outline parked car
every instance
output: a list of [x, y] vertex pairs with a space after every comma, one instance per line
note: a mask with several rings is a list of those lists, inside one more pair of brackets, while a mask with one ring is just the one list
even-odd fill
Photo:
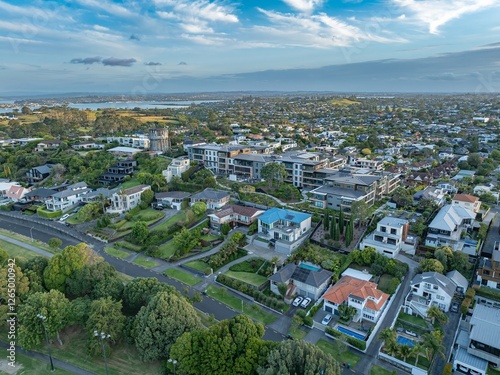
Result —
[[295, 298], [292, 304], [294, 306], [299, 306], [303, 300], [303, 297], [299, 296]]
[[303, 308], [307, 308], [307, 307], [311, 302], [312, 301], [311, 298], [307, 297], [302, 301], [302, 302], [300, 306]]
[[61, 222], [65, 221], [70, 215], [69, 214], [65, 214], [58, 220]]
[[324, 325], [328, 325], [332, 319], [332, 315], [331, 314], [327, 314], [323, 319], [321, 323]]
[[458, 301], [454, 301], [451, 306], [450, 309], [451, 312], [459, 312], [459, 309], [460, 305]]

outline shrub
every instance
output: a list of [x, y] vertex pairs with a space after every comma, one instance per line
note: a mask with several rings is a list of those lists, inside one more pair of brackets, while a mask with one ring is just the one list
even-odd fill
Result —
[[447, 363], [444, 368], [442, 374], [443, 375], [451, 375], [453, 370], [452, 364], [451, 363]]
[[472, 288], [468, 288], [465, 294], [465, 297], [471, 299], [471, 301], [474, 297], [476, 293], [476, 291]]
[[304, 325], [305, 325], [309, 327], [313, 327], [313, 318], [311, 316], [307, 316], [302, 320], [304, 321]]
[[467, 314], [469, 308], [472, 301], [469, 297], [466, 297], [463, 301], [461, 305], [461, 313], [465, 315]]
[[41, 207], [37, 209], [37, 212], [38, 216], [45, 218], [51, 219], [60, 217], [62, 215], [62, 211], [61, 210], [53, 211], [55, 212], [48, 211], [43, 209], [43, 207]]
[[361, 350], [366, 350], [366, 342], [355, 338], [350, 336], [347, 337], [347, 342], [351, 345]]
[[325, 332], [334, 337], [339, 338], [342, 334], [341, 332], [331, 327], [327, 327], [325, 331]]

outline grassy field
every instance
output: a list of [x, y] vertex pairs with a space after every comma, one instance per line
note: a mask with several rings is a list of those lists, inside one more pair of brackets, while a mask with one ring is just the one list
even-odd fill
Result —
[[176, 250], [176, 246], [173, 240], [170, 240], [159, 246], [159, 257], [162, 259], [168, 259], [172, 256], [173, 256]]
[[140, 252], [141, 250], [141, 246], [133, 244], [125, 240], [121, 240], [123, 241], [118, 241], [119, 246], [125, 249], [137, 252]]
[[208, 234], [209, 235], [203, 235], [199, 238], [202, 240], [208, 241], [212, 241], [216, 240], [220, 238], [220, 236]]
[[0, 362], [0, 374], [6, 374], [29, 375], [47, 375], [51, 374], [56, 375], [67, 375], [72, 373], [56, 367], [53, 373], [50, 369], [50, 364], [44, 361], [35, 359], [21, 354], [16, 352], [16, 366], [17, 367], [13, 368], [7, 365], [7, 361], [3, 358]]
[[176, 214], [154, 228], [155, 231], [163, 231], [165, 230], [174, 224], [180, 221], [184, 222], [186, 218], [186, 211], [180, 211], [180, 212]]
[[32, 251], [31, 251], [19, 246], [3, 240], [0, 240], [0, 248], [6, 251], [9, 255], [9, 256], [17, 258], [23, 258], [28, 260], [38, 256], [38, 254]]
[[259, 275], [255, 273], [243, 272], [238, 272], [230, 271], [230, 270], [224, 273], [224, 274], [228, 276], [242, 281], [257, 287], [265, 283], [268, 279], [264, 276]]
[[331, 355], [340, 363], [346, 362], [351, 364], [351, 367], [355, 366], [360, 359], [360, 357], [350, 352], [346, 349], [345, 351], [339, 352], [337, 342], [334, 344], [329, 342], [324, 339], [319, 339], [316, 345], [322, 350], [326, 353]]
[[146, 268], [152, 268], [158, 266], [158, 263], [154, 261], [147, 259], [141, 256], [140, 256], [134, 260], [133, 263], [143, 267]]
[[197, 277], [192, 275], [189, 273], [178, 269], [172, 268], [167, 270], [163, 273], [167, 276], [171, 277], [180, 281], [190, 286], [192, 286], [197, 284], [202, 281], [201, 280], [201, 279]]
[[216, 299], [229, 306], [235, 310], [241, 312], [250, 317], [266, 325], [273, 323], [277, 318], [273, 315], [264, 311], [257, 305], [252, 305], [245, 303], [240, 299], [227, 293], [226, 288], [218, 288], [212, 285], [210, 285], [207, 290], [208, 295]]
[[206, 263], [200, 260], [193, 260], [195, 261], [191, 261], [184, 264], [186, 266], [202, 272], [206, 274], [209, 274], [210, 272], [210, 266]]
[[398, 320], [404, 321], [420, 326], [425, 329], [427, 329], [427, 325], [424, 319], [419, 316], [415, 316], [401, 312], [398, 316]]
[[370, 375], [392, 375], [392, 372], [381, 367], [376, 365], [373, 365], [370, 370]]
[[32, 242], [30, 237], [29, 237], [16, 233], [0, 228], [0, 234], [17, 240], [25, 243], [30, 244], [36, 247], [52, 253], [57, 253], [58, 251], [57, 250], [53, 250], [49, 245], [41, 241], [35, 240]]
[[113, 248], [114, 247], [105, 247], [105, 249], [104, 249], [106, 253], [115, 257], [122, 259], [126, 258], [130, 256], [130, 254], [122, 250]]
[[290, 326], [289, 334], [296, 340], [302, 340], [307, 334], [307, 332], [299, 327], [295, 328], [292, 326], [291, 328]]
[[121, 188], [126, 189], [140, 185], [140, 182], [135, 178], [131, 178], [130, 180], [123, 182], [120, 186]]

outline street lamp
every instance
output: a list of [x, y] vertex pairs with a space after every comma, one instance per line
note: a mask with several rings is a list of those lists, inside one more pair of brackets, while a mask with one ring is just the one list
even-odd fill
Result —
[[32, 231], [34, 227], [31, 227], [30, 230], [31, 242], [34, 242]]
[[50, 358], [51, 371], [54, 371], [54, 367], [52, 358], [51, 353], [51, 349], [48, 335], [45, 323], [46, 319], [47, 321], [47, 316], [45, 316], [41, 314], [37, 314], [37, 318], [41, 319], [45, 334], [46, 338], [46, 342], [48, 350], [49, 360]]
[[104, 341], [106, 339], [108, 339], [112, 336], [108, 334], [103, 333], [105, 332], [100, 332], [100, 333], [96, 330], [94, 330], [94, 336], [96, 337], [100, 337], [101, 341], [102, 347], [103, 356], [105, 365], [106, 375], [108, 375], [108, 369], [106, 356], [105, 352]]
[[174, 360], [170, 358], [168, 360], [169, 363], [172, 363], [173, 367], [173, 369], [174, 375], [176, 375], [176, 368], [177, 360]]

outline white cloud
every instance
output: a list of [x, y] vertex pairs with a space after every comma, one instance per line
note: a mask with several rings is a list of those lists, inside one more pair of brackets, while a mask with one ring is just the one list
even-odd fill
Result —
[[315, 8], [321, 6], [323, 2], [323, 0], [283, 0], [286, 4], [295, 9], [301, 12], [308, 13], [312, 12]]
[[198, 44], [210, 46], [222, 45], [226, 45], [230, 40], [226, 38], [215, 36], [200, 35], [182, 34], [181, 37], [187, 40], [194, 42]]
[[430, 34], [439, 34], [439, 28], [452, 20], [460, 18], [464, 15], [500, 5], [499, 0], [392, 0], [393, 4], [404, 10], [408, 17], [412, 18], [419, 23], [427, 26]]
[[105, 32], [106, 31], [110, 31], [110, 29], [106, 27], [99, 25], [95, 25], [93, 26], [94, 30], [99, 31]]
[[134, 13], [124, 7], [112, 2], [104, 0], [75, 0], [80, 4], [87, 7], [92, 8], [99, 9], [104, 11], [115, 16], [124, 17], [130, 17], [134, 15]]
[[165, 16], [171, 18], [174, 16], [178, 19], [182, 20], [186, 18], [192, 18], [201, 19], [213, 22], [235, 23], [239, 22], [238, 17], [233, 12], [232, 7], [224, 5], [218, 2], [211, 2], [207, 0], [198, 0], [194, 1], [184, 0], [155, 0], [155, 4], [158, 6], [166, 6], [171, 8], [170, 12], [159, 11], [158, 14], [165, 18]]
[[211, 34], [215, 31], [211, 28], [206, 26], [206, 24], [202, 23], [195, 24], [193, 23], [181, 23], [180, 26], [187, 32], [193, 34]]

